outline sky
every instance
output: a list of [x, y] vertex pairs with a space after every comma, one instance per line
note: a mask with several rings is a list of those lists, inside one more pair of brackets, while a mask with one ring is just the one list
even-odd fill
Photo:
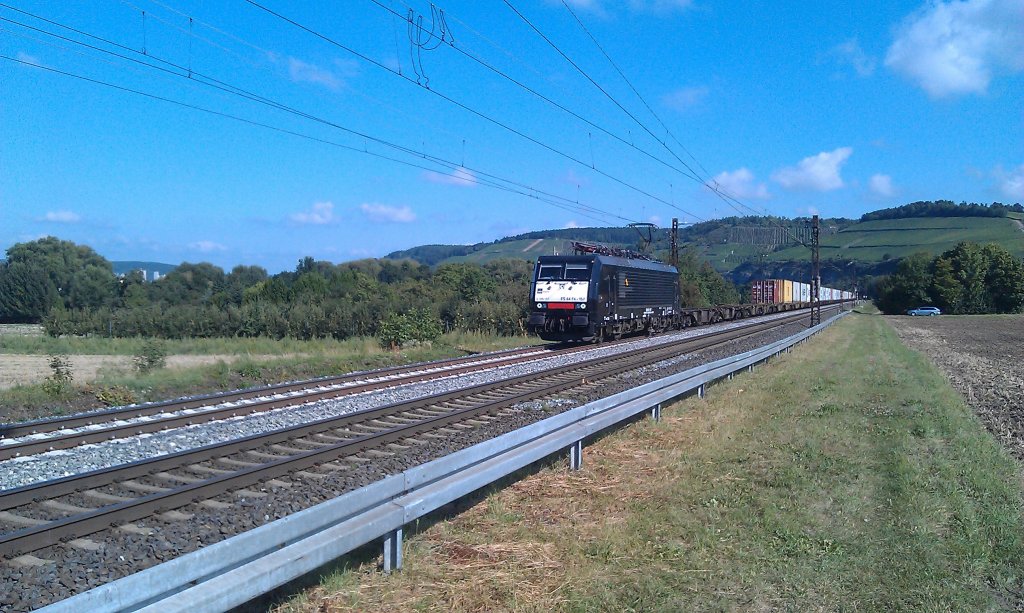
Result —
[[1024, 0], [797, 2], [742, 3], [713, 0], [461, 0], [439, 5], [412, 0], [287, 1], [283, 0], [95, 0], [85, 1], [0, 0], [0, 249], [48, 235], [90, 246], [107, 259], [264, 266], [271, 273], [293, 269], [304, 256], [337, 262], [373, 257], [423, 244], [471, 244], [535, 230], [648, 222], [664, 227], [733, 215], [857, 217], [866, 212], [920, 200], [1024, 202]]

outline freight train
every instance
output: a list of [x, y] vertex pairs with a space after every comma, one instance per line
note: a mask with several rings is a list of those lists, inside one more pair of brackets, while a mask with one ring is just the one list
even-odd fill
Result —
[[[641, 332], [651, 334], [661, 331], [799, 309], [810, 305], [810, 285], [781, 279], [754, 282], [755, 291], [750, 304], [724, 305], [702, 308], [681, 308], [678, 269], [633, 252], [584, 243], [573, 243], [574, 255], [541, 256], [536, 263], [531, 288], [532, 305], [527, 329], [545, 340], [568, 342], [599, 342]], [[852, 294], [821, 287], [822, 304], [852, 299]]]

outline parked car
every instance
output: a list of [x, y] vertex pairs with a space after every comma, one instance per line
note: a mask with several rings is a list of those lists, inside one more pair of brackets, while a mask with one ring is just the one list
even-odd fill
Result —
[[906, 315], [913, 316], [931, 316], [940, 315], [941, 313], [940, 309], [936, 307], [918, 307], [908, 311]]

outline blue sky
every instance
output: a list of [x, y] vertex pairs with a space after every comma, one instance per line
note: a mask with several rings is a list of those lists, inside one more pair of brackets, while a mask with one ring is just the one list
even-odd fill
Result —
[[752, 3], [740, 10], [735, 2], [704, 0], [500, 0], [443, 4], [444, 18], [416, 0], [352, 0], [342, 3], [226, 0], [97, 0], [86, 2], [3, 0], [0, 17], [0, 248], [49, 234], [91, 246], [108, 259], [262, 265], [272, 272], [293, 268], [303, 255], [339, 262], [429, 243], [474, 243], [530, 230], [650, 221], [663, 226], [737, 214], [858, 216], [864, 212], [919, 200], [1024, 202], [1024, 4], [1019, 0]]

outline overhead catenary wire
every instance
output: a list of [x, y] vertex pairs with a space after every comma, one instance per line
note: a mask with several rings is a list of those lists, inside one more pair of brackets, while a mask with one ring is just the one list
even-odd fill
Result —
[[[622, 221], [634, 221], [626, 217], [613, 213], [515, 181], [420, 151], [361, 132], [282, 104], [197, 72], [186, 74], [187, 68], [149, 54], [145, 58], [160, 62], [181, 72], [173, 70], [79, 41], [0, 16], [0, 21], [5, 21], [71, 43], [78, 45], [174, 76], [190, 79], [191, 83], [197, 83], [311, 120], [416, 157], [428, 160], [450, 171], [457, 172], [460, 168], [473, 174], [471, 178], [461, 174], [459, 180], [488, 186], [533, 198], [549, 204], [577, 212], [597, 221], [590, 213]], [[402, 161], [345, 145], [284, 129], [156, 95], [20, 60], [13, 60], [25, 64], [41, 68], [67, 76], [110, 87], [126, 92], [148, 97], [289, 134], [402, 163]], [[19, 10], [22, 13], [130, 52], [139, 53], [129, 47], [53, 21]], [[436, 168], [411, 165], [432, 172], [437, 172]], [[510, 185], [520, 189], [510, 190], [500, 184]], [[479, 176], [487, 177], [488, 181], [479, 180]]]
[[[26, 60], [0, 54], [1, 59], [71, 78], [159, 101], [253, 126], [343, 149], [430, 172], [439, 172], [436, 168], [429, 167], [344, 144], [216, 110], [96, 79], [47, 66]], [[529, 186], [525, 186], [509, 180], [498, 178], [497, 181], [504, 181], [507, 185], [492, 181], [481, 180], [477, 177], [461, 175], [458, 179], [464, 181], [531, 198], [603, 223], [608, 223], [609, 218], [630, 222], [634, 220], [588, 205]], [[421, 158], [442, 165], [450, 164], [449, 170], [458, 166], [453, 162], [443, 164], [433, 157], [426, 154], [418, 154]], [[496, 177], [487, 173], [480, 173], [488, 177]], [[605, 217], [600, 219], [595, 214]]]
[[[253, 0], [245, 0], [245, 2], [317, 38], [349, 53], [377, 68], [385, 71], [410, 83], [475, 116], [522, 138], [548, 151], [589, 169], [589, 164], [577, 157], [548, 144], [517, 129], [506, 123], [473, 108], [435, 89], [419, 86], [416, 80], [401, 74], [392, 68], [312, 28], [273, 10]], [[601, 169], [592, 168], [591, 170], [612, 181], [635, 192], [668, 206], [674, 206], [670, 202], [632, 183]], [[701, 220], [701, 218], [691, 213], [685, 213]]]
[[[646, 132], [678, 161], [692, 173], [683, 175], [696, 180], [740, 214], [753, 213], [759, 215], [768, 212], [757, 210], [724, 191], [716, 181], [703, 178], [675, 153], [664, 140], [660, 138], [575, 62], [508, 0], [502, 0], [508, 7], [567, 62], [632, 120]], [[710, 174], [690, 151], [676, 138], [612, 59], [571, 8], [562, 0], [563, 4], [584, 31], [588, 35], [604, 56], [626, 82], [667, 133], [694, 161], [706, 174]], [[805, 243], [791, 233], [788, 227], [775, 223], [797, 243], [802, 245]]]
[[[681, 169], [658, 157], [619, 135], [576, 112], [499, 69], [483, 59], [456, 45], [450, 44], [451, 49], [506, 80], [548, 104], [553, 106], [586, 124], [669, 169], [688, 177], [697, 182], [703, 182], [700, 177], [686, 170]], [[396, 11], [384, 4], [379, 0], [368, 0], [373, 4], [397, 17], [405, 19]], [[694, 218], [703, 221], [701, 217], [674, 204], [669, 202], [670, 207]], [[411, 27], [422, 27], [409, 21]], [[593, 161], [589, 166], [593, 169]]]

